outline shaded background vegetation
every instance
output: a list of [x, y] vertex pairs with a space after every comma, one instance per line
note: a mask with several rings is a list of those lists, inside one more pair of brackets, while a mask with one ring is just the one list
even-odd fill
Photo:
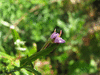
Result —
[[[55, 28], [56, 28], [58, 33], [61, 29], [63, 31], [62, 36], [63, 39], [67, 42], [63, 44], [60, 44], [58, 48], [52, 52], [47, 56], [39, 59], [34, 62], [35, 69], [42, 73], [44, 75], [95, 75], [99, 75], [100, 73], [100, 59], [99, 61], [100, 55], [100, 1], [98, 0], [0, 0], [0, 75], [4, 72], [13, 70], [14, 66], [14, 65], [19, 66], [20, 58], [20, 57], [28, 55], [26, 51], [24, 51], [18, 50], [14, 45], [14, 41], [9, 26], [14, 25], [22, 40], [26, 42], [25, 44], [29, 50], [29, 55], [39, 51], [43, 45], [50, 36]], [[28, 74], [31, 75], [33, 74], [29, 72], [24, 69], [22, 69], [18, 72], [16, 72], [12, 74], [20, 75], [24, 75]]]

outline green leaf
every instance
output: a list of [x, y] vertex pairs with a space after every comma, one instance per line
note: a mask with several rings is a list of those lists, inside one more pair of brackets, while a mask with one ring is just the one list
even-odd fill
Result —
[[3, 58], [10, 59], [15, 58], [3, 52], [0, 52], [0, 58], [5, 57]]
[[[43, 50], [41, 50], [41, 51], [36, 53], [29, 57], [29, 60], [34, 61], [38, 58], [41, 58], [39, 57], [44, 56], [48, 54], [52, 51], [54, 50], [54, 48], [58, 45], [56, 44], [51, 44], [53, 45], [49, 45], [51, 46]], [[20, 65], [22, 67], [23, 67], [29, 64], [29, 62], [27, 58], [25, 58], [21, 60]]]
[[13, 36], [14, 42], [18, 39], [20, 39], [20, 37], [18, 33], [15, 29], [11, 29], [12, 34]]
[[41, 73], [40, 73], [34, 69], [34, 67], [31, 60], [29, 58], [27, 54], [27, 60], [29, 61], [29, 65], [28, 65], [25, 67], [24, 67], [27, 71], [32, 72], [36, 75], [41, 75]]
[[35, 53], [37, 52], [37, 47], [36, 43], [33, 43], [33, 47], [29, 50], [28, 56], [30, 56]]
[[29, 65], [31, 66], [32, 69], [34, 67], [31, 60], [29, 58], [27, 54], [27, 60], [29, 61]]

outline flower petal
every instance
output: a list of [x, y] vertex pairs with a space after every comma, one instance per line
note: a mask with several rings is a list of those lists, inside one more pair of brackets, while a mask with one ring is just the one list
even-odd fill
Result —
[[51, 37], [50, 35], [51, 39], [57, 38], [55, 37], [59, 36], [59, 33], [53, 32], [55, 33], [52, 33]]
[[64, 41], [61, 37], [56, 37], [54, 41], [54, 43], [65, 43], [65, 39]]

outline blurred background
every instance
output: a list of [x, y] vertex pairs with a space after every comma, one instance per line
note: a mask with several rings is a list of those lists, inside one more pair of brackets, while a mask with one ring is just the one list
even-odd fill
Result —
[[[56, 49], [48, 55], [39, 59], [38, 59], [34, 62], [33, 62], [35, 69], [42, 73], [42, 75], [100, 75], [100, 1], [98, 0], [0, 0], [0, 75], [2, 75], [3, 72], [10, 71], [14, 69], [14, 66], [19, 66], [21, 56], [25, 56], [28, 54], [29, 56], [39, 51], [43, 45], [47, 40], [50, 36], [56, 27], [58, 33], [59, 33], [61, 29], [63, 32], [61, 37], [67, 42], [59, 45], [57, 49]], [[15, 30], [18, 32], [21, 39], [21, 41], [17, 40], [16, 43], [17, 46], [13, 45], [15, 44], [12, 36], [10, 27], [11, 25], [15, 25]], [[21, 69], [21, 70], [9, 75], [32, 75], [34, 74], [24, 69]], [[24, 49], [22, 47], [23, 44], [27, 46], [28, 52]]]

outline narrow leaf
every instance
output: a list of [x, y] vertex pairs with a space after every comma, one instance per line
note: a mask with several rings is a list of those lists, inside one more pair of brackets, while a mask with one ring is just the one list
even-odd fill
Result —
[[[40, 56], [44, 56], [48, 54], [55, 49], [53, 48], [56, 48], [57, 44], [53, 44], [51, 45], [47, 48], [43, 50], [41, 50], [41, 51], [36, 53], [29, 57], [29, 60], [33, 61], [37, 60], [35, 59], [42, 57]], [[29, 64], [29, 61], [28, 62], [27, 58], [25, 58], [21, 60], [20, 65], [22, 67], [23, 67]]]
[[29, 67], [24, 67], [27, 71], [32, 72], [36, 75], [42, 75], [42, 74], [33, 68], [28, 66]]

